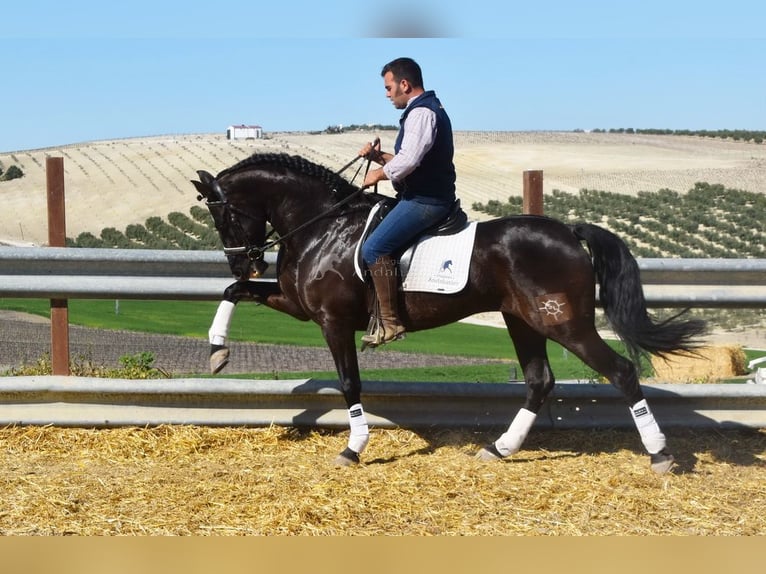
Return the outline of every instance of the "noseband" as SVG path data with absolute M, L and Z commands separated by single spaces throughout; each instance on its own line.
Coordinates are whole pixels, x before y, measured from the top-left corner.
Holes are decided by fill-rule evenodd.
M 227 220 L 230 224 L 232 233 L 241 246 L 235 247 L 223 247 L 224 255 L 247 255 L 251 261 L 255 261 L 263 259 L 264 252 L 277 243 L 274 242 L 258 247 L 249 242 L 247 235 L 239 219 L 235 214 L 251 219 L 259 221 L 261 218 L 252 215 L 238 208 L 230 203 L 227 198 L 222 201 L 205 202 L 215 221 L 220 219 L 222 227 Z M 274 232 L 274 229 L 266 237 L 267 240 Z

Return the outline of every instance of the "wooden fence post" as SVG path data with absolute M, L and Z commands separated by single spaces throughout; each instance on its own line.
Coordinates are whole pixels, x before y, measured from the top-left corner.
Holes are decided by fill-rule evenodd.
M 47 157 L 46 162 L 48 224 L 48 242 L 50 247 L 66 247 L 66 240 L 65 206 L 64 185 L 64 166 L 62 157 Z M 51 324 L 51 351 L 52 371 L 53 375 L 69 375 L 69 342 L 68 299 L 50 299 L 51 310 L 50 314 Z
M 543 174 L 542 170 L 525 170 L 523 173 L 523 213 L 533 215 L 543 215 L 544 211 L 543 204 Z

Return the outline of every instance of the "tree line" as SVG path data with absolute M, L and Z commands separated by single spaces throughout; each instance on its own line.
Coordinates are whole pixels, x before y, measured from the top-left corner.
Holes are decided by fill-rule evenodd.
M 766 258 L 766 235 L 762 220 L 766 207 L 766 195 L 699 181 L 691 190 L 683 194 L 667 189 L 651 192 L 640 192 L 634 196 L 598 190 L 583 189 L 578 193 L 569 193 L 556 190 L 544 196 L 544 211 L 546 215 L 570 223 L 586 221 L 603 225 L 622 237 L 637 257 L 730 258 Z M 520 214 L 522 210 L 522 196 L 512 196 L 505 202 L 494 200 L 485 203 L 473 203 L 473 209 L 497 217 Z
M 555 190 L 544 196 L 544 210 L 547 215 L 568 223 L 584 221 L 600 224 L 619 234 L 637 257 L 732 258 L 766 258 L 766 233 L 761 219 L 766 211 L 766 195 L 700 182 L 685 194 L 664 188 L 655 192 L 640 192 L 634 196 L 605 191 L 584 189 L 575 194 Z M 123 231 L 107 226 L 97 236 L 89 232 L 82 233 L 75 238 L 66 238 L 69 247 L 150 249 L 219 250 L 223 247 L 208 210 L 195 204 L 187 215 L 174 211 L 165 218 L 157 216 L 148 218 L 144 224 L 130 224 Z M 506 202 L 496 200 L 472 204 L 473 209 L 495 217 L 517 215 L 522 212 L 522 196 L 510 196 Z
M 179 212 L 172 212 L 164 219 L 158 216 L 149 217 L 144 224 L 130 224 L 123 231 L 110 226 L 101 230 L 99 236 L 84 231 L 75 238 L 67 238 L 66 243 L 67 247 L 100 248 L 186 250 L 216 250 L 224 248 L 208 210 L 200 206 L 196 205 L 191 207 L 189 216 Z
M 645 129 L 635 128 L 613 128 L 609 129 L 593 129 L 592 133 L 617 133 L 636 134 L 659 135 L 679 135 L 729 139 L 737 141 L 752 141 L 759 144 L 763 142 L 766 137 L 766 131 L 760 130 L 731 130 L 727 129 L 715 130 L 693 130 L 683 129 L 679 130 L 667 129 L 657 129 L 651 128 Z

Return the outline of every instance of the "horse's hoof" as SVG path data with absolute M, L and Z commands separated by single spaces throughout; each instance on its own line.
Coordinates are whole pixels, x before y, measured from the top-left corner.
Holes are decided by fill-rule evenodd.
M 493 443 L 483 448 L 478 451 L 474 458 L 478 460 L 485 461 L 494 461 L 501 460 L 503 458 L 497 450 Z
M 211 353 L 209 358 L 211 374 L 217 374 L 228 364 L 230 351 L 228 347 L 216 345 L 211 345 Z
M 651 468 L 656 474 L 661 475 L 665 474 L 671 470 L 674 465 L 674 456 L 664 449 L 658 453 L 650 455 Z
M 345 448 L 343 452 L 338 455 L 334 460 L 334 466 L 339 467 L 348 467 L 357 465 L 361 462 L 358 454 L 349 448 Z

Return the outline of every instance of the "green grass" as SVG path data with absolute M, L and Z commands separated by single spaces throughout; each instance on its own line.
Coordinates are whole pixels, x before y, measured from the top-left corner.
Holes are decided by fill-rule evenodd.
M 148 301 L 122 300 L 117 304 L 112 300 L 69 300 L 69 319 L 72 324 L 109 329 L 126 330 L 207 338 L 208 330 L 218 304 L 214 302 Z M 407 339 L 396 344 L 396 350 L 403 352 L 456 355 L 493 358 L 516 358 L 506 330 L 460 323 L 428 331 L 409 334 Z M 299 346 L 325 346 L 319 327 L 312 322 L 302 322 L 263 306 L 244 303 L 237 306 L 230 330 L 230 340 L 274 344 L 287 344 Z M 17 310 L 49 317 L 49 301 L 35 299 L 0 299 L 0 309 Z
M 199 337 L 207 337 L 207 329 L 217 306 L 214 302 L 189 302 L 174 301 L 92 300 L 74 299 L 68 301 L 69 319 L 71 324 L 81 325 L 98 328 Z M 49 300 L 33 299 L 0 299 L 0 309 L 16 310 L 46 317 L 50 317 L 50 304 Z
M 414 381 L 465 381 L 504 382 L 509 380 L 512 366 L 517 359 L 515 351 L 505 329 L 461 323 L 457 323 L 436 329 L 408 334 L 406 340 L 372 352 L 385 353 L 390 351 L 499 359 L 507 362 L 502 364 L 375 370 L 364 370 L 364 379 Z M 77 300 L 69 300 L 69 319 L 71 324 L 101 328 L 206 338 L 218 302 L 207 302 L 115 300 Z M 318 325 L 311 322 L 302 322 L 262 306 L 245 303 L 237 307 L 230 331 L 230 340 L 268 344 L 325 347 Z M 548 342 L 549 361 L 557 379 L 598 380 L 597 374 L 557 344 Z M 0 299 L 0 309 L 17 310 L 49 317 L 49 301 L 37 299 Z M 252 378 L 308 378 L 335 379 L 335 372 L 314 371 L 308 372 L 253 373 L 241 376 Z M 621 353 L 622 345 L 618 342 L 608 342 Z

